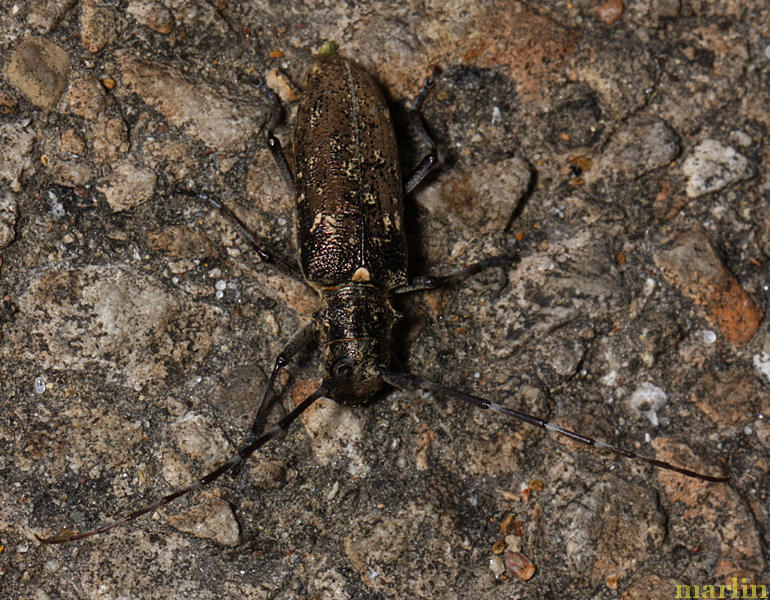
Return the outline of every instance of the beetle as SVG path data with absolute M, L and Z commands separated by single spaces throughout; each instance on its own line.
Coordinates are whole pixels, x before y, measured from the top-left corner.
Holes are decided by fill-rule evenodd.
M 134 519 L 210 483 L 226 472 L 236 472 L 247 458 L 266 443 L 282 434 L 316 400 L 325 395 L 349 404 L 365 404 L 386 384 L 404 390 L 422 389 L 467 402 L 478 407 L 512 417 L 579 442 L 706 481 L 723 483 L 728 477 L 700 473 L 597 440 L 479 397 L 391 368 L 392 327 L 400 316 L 390 303 L 393 296 L 456 282 L 486 268 L 511 262 L 511 257 L 491 257 L 442 276 L 426 276 L 408 281 L 403 197 L 414 189 L 437 164 L 437 153 L 418 113 L 433 84 L 435 73 L 425 81 L 410 111 L 419 135 L 428 141 L 431 150 L 402 183 L 396 136 L 386 100 L 372 77 L 358 64 L 336 55 L 320 55 L 310 70 L 295 121 L 292 169 L 273 130 L 278 117 L 269 125 L 267 141 L 280 172 L 295 191 L 298 267 L 261 246 L 244 225 L 224 204 L 206 193 L 180 190 L 216 206 L 267 264 L 286 274 L 301 278 L 319 294 L 319 306 L 312 323 L 296 333 L 276 359 L 253 424 L 245 442 L 229 460 L 199 480 L 113 522 L 88 532 L 37 539 L 45 543 L 66 543 L 102 533 Z M 317 337 L 321 343 L 324 374 L 320 387 L 265 432 L 266 411 L 277 376 L 299 351 Z

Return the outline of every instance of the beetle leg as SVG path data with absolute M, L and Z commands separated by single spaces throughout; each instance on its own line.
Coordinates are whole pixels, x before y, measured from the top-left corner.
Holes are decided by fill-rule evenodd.
M 405 184 L 405 194 L 411 193 L 426 177 L 429 173 L 435 169 L 438 164 L 438 156 L 436 147 L 434 145 L 428 153 L 412 171 L 407 177 Z
M 274 134 L 272 128 L 268 130 L 267 144 L 276 164 L 278 170 L 292 194 L 296 194 L 296 185 L 287 159 L 285 155 L 280 140 Z
M 246 445 L 250 444 L 262 434 L 264 429 L 268 410 L 272 403 L 272 391 L 280 371 L 289 364 L 299 351 L 309 346 L 317 334 L 316 322 L 312 322 L 296 332 L 276 358 L 273 369 L 269 378 L 249 434 L 244 443 Z M 231 475 L 236 476 L 239 472 L 244 462 L 240 462 L 232 468 Z
M 391 293 L 396 294 L 403 294 L 433 289 L 437 287 L 448 285 L 452 285 L 487 268 L 497 266 L 504 266 L 514 261 L 516 257 L 508 256 L 494 256 L 468 265 L 445 275 L 441 275 L 435 276 L 431 275 L 419 276 L 412 281 L 405 285 L 394 289 Z
M 410 112 L 412 124 L 422 142 L 429 146 L 429 151 L 414 169 L 410 172 L 405 181 L 405 194 L 411 193 L 439 163 L 436 144 L 427 131 L 421 115 L 421 110 L 426 98 L 435 85 L 435 81 L 440 71 L 438 67 L 434 67 L 432 73 L 425 81 L 413 102 Z
M 264 242 L 260 241 L 252 234 L 241 220 L 221 201 L 205 192 L 201 192 L 182 188 L 177 188 L 177 192 L 199 200 L 205 201 L 213 206 L 228 220 L 238 233 L 252 248 L 258 255 L 262 261 L 277 270 L 297 280 L 304 281 L 299 269 L 285 258 L 265 249 Z
M 267 98 L 271 105 L 272 109 L 267 129 L 267 144 L 276 164 L 277 168 L 292 194 L 295 194 L 295 184 L 291 169 L 285 155 L 280 141 L 274 134 L 274 130 L 282 120 L 283 110 L 279 97 L 266 83 L 261 77 L 255 77 L 243 76 L 242 79 L 244 79 L 259 89 Z

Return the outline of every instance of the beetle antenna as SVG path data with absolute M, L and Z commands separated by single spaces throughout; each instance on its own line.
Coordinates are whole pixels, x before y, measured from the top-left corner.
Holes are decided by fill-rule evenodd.
M 408 390 L 421 389 L 468 402 L 480 408 L 513 417 L 519 420 L 569 438 L 586 445 L 596 447 L 629 458 L 645 462 L 658 468 L 673 471 L 691 477 L 711 482 L 724 482 L 729 480 L 729 475 L 719 476 L 714 476 L 701 473 L 650 457 L 598 440 L 571 431 L 537 417 L 513 409 L 507 408 L 485 399 L 450 388 L 410 374 L 391 372 L 382 372 L 383 379 L 391 385 L 402 390 Z
M 35 535 L 40 543 L 55 544 L 71 542 L 100 534 L 127 523 L 143 515 L 151 512 L 199 488 L 209 485 L 225 473 L 235 469 L 251 456 L 259 448 L 271 440 L 284 434 L 291 424 L 309 407 L 319 398 L 331 394 L 339 385 L 342 378 L 337 378 L 323 381 L 319 388 L 299 404 L 295 408 L 264 434 L 239 448 L 233 456 L 217 468 L 188 486 L 181 488 L 151 504 L 133 512 L 117 520 L 89 531 L 77 534 L 66 534 L 45 538 Z

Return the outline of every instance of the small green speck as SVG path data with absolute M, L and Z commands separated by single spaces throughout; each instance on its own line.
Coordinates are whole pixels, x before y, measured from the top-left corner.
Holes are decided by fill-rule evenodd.
M 331 41 L 325 41 L 321 47 L 318 52 L 319 55 L 333 56 L 333 55 L 337 54 L 338 46 L 335 42 Z

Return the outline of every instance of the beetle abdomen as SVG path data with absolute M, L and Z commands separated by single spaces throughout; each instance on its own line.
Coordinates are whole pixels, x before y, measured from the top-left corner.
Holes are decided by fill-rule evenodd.
M 341 57 L 319 57 L 310 71 L 296 119 L 294 146 L 294 167 L 297 191 L 297 235 L 300 265 L 304 276 L 310 283 L 323 287 L 339 285 L 349 281 L 369 281 L 390 290 L 406 283 L 406 241 L 403 226 L 402 184 L 395 136 L 387 104 L 378 86 L 362 68 Z

